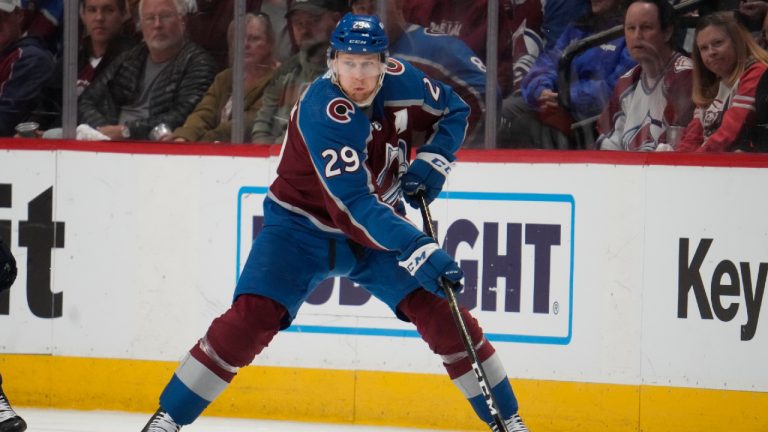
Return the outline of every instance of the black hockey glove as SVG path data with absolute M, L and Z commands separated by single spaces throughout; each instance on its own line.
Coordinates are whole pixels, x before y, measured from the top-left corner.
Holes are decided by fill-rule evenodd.
M 17 271 L 16 263 L 15 259 L 7 245 L 0 238 L 0 292 L 10 288 L 16 279 Z

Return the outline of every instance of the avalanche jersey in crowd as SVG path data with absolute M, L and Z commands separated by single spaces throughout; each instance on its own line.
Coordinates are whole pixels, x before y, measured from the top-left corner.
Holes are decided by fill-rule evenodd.
M 459 39 L 443 33 L 437 33 L 420 26 L 413 24 L 407 27 L 404 33 L 390 47 L 391 54 L 404 59 L 430 76 L 451 86 L 454 90 L 470 106 L 469 129 L 473 129 L 481 119 L 485 108 L 485 83 L 486 79 L 485 66 L 478 56 L 464 43 Z
M 660 79 L 653 83 L 646 78 L 640 65 L 633 68 L 618 80 L 608 107 L 604 110 L 598 123 L 598 129 L 602 133 L 597 142 L 598 148 L 605 150 L 654 151 L 659 143 L 667 143 L 666 131 L 669 126 L 685 127 L 690 122 L 695 107 L 691 99 L 692 79 L 692 63 L 690 59 L 678 53 L 674 53 Z
M 539 54 L 553 47 L 562 32 L 570 22 L 582 15 L 588 9 L 589 1 L 582 0 L 499 0 L 499 31 L 497 40 L 498 74 L 499 85 L 505 95 L 518 88 L 521 81 Z M 406 20 L 427 27 L 431 31 L 452 35 L 464 41 L 476 54 L 482 60 L 486 60 L 488 0 L 418 0 L 404 3 L 403 11 Z
M 289 212 L 271 214 L 276 220 L 267 218 L 266 223 L 288 224 L 322 235 L 347 237 L 360 244 L 374 248 L 401 251 L 424 234 L 403 216 L 399 177 L 407 170 L 410 147 L 408 140 L 411 131 L 420 130 L 429 134 L 424 145 L 418 149 L 416 156 L 438 164 L 440 156 L 451 163 L 466 134 L 469 108 L 449 86 L 429 78 L 405 61 L 390 57 L 382 87 L 369 108 L 363 109 L 351 102 L 331 80 L 329 73 L 312 83 L 292 111 L 277 170 L 277 177 L 270 187 L 267 199 L 273 200 Z
M 762 75 L 768 68 L 762 62 L 752 62 L 740 77 L 731 87 L 721 81 L 718 93 L 712 103 L 705 107 L 697 107 L 692 120 L 686 130 L 684 136 L 677 149 L 681 151 L 710 151 L 717 152 L 730 150 L 735 146 L 739 145 L 742 134 L 746 127 L 751 127 L 755 120 L 755 98 L 758 84 Z

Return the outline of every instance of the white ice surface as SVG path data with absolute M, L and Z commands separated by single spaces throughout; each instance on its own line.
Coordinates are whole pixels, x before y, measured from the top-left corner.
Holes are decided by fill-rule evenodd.
M 101 411 L 58 410 L 18 407 L 14 407 L 17 413 L 24 418 L 28 425 L 27 432 L 139 432 L 148 420 L 151 414 Z M 354 431 L 367 432 L 431 432 L 426 429 L 414 429 L 331 424 L 308 423 L 258 420 L 211 417 L 201 417 L 194 424 L 182 427 L 182 432 L 320 432 L 350 432 Z

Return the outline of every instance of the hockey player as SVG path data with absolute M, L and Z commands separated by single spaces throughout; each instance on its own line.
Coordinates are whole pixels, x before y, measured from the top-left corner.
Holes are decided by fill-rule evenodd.
M 431 201 L 439 195 L 466 132 L 469 109 L 450 87 L 431 79 L 403 60 L 388 57 L 388 38 L 378 17 L 346 14 L 333 32 L 328 56 L 329 72 L 312 83 L 292 111 L 277 172 L 264 203 L 264 228 L 255 241 L 236 287 L 232 307 L 213 321 L 205 335 L 191 348 L 160 396 L 160 406 L 142 432 L 170 432 L 194 421 L 231 381 L 240 368 L 249 365 L 279 331 L 289 326 L 307 297 L 320 281 L 332 276 L 346 276 L 386 303 L 399 318 L 412 323 L 432 350 L 441 357 L 450 377 L 464 394 L 480 418 L 490 424 L 492 419 L 461 341 L 454 329 L 450 308 L 437 282 L 441 277 L 457 290 L 464 274 L 455 261 L 430 238 L 405 218 L 403 198 L 415 207 L 417 191 Z M 518 414 L 518 404 L 499 357 L 468 310 L 461 310 L 509 431 L 528 431 Z M 428 139 L 418 148 L 415 160 L 409 165 L 410 144 L 404 139 L 411 130 L 428 132 Z
M 22 432 L 26 430 L 27 426 L 25 422 L 12 408 L 2 388 L 2 377 L 0 374 L 0 432 Z M 14 282 L 17 274 L 16 262 L 8 246 L 3 241 L 0 237 L 0 293 L 10 288 Z
M 389 0 L 384 3 L 384 18 L 385 30 L 390 41 L 389 54 L 405 60 L 431 77 L 449 85 L 470 107 L 468 122 L 469 127 L 463 147 L 481 147 L 484 141 L 482 123 L 485 110 L 485 98 L 486 68 L 478 56 L 460 39 L 446 34 L 436 33 L 426 28 L 406 22 L 403 12 L 403 4 L 405 0 Z M 379 3 L 375 0 L 349 0 L 352 13 L 364 15 L 376 15 L 379 10 Z

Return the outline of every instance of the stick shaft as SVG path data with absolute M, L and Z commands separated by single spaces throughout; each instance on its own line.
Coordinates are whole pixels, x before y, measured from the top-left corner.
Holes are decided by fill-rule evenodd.
M 491 390 L 491 385 L 483 368 L 473 344 L 466 325 L 461 314 L 455 294 L 441 277 L 439 281 L 440 286 L 446 294 L 449 304 L 456 326 L 472 365 L 472 368 L 476 376 L 483 395 L 499 432 L 507 432 L 506 426 L 500 413 L 494 397 Z M 433 227 L 430 210 L 422 193 L 419 197 L 419 206 L 421 211 L 425 233 L 438 242 Z

